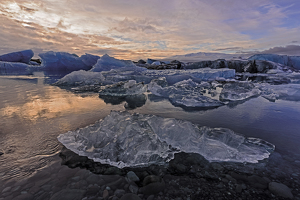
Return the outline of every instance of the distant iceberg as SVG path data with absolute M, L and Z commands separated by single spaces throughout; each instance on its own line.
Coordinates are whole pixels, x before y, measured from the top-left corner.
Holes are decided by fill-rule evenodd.
M 166 77 L 168 84 L 173 84 L 184 80 L 191 79 L 194 81 L 210 80 L 214 80 L 219 77 L 226 78 L 233 78 L 235 75 L 235 69 L 212 69 L 208 68 L 188 70 L 177 70 L 173 69 L 163 70 L 149 70 L 143 67 L 139 67 L 134 64 L 130 61 L 120 60 L 114 58 L 107 55 L 103 55 L 97 62 L 90 71 L 83 76 L 80 76 L 76 73 L 72 73 L 68 75 L 68 79 L 63 78 L 63 80 L 57 82 L 57 85 L 63 84 L 68 85 L 67 80 L 72 81 L 68 84 L 73 86 L 73 82 L 71 76 L 74 76 L 78 83 L 87 83 L 88 76 L 95 77 L 92 73 L 100 73 L 104 76 L 105 82 L 103 82 L 103 85 L 107 85 L 116 83 L 122 81 L 136 80 L 136 82 L 143 82 L 147 84 L 151 82 L 151 80 L 156 79 L 160 77 Z M 83 80 L 79 80 L 80 77 Z M 103 81 L 103 79 L 100 80 Z
M 300 69 L 300 56 L 289 56 L 285 55 L 269 54 L 257 54 L 247 58 L 250 60 L 262 60 L 271 61 L 277 63 L 279 63 L 286 66 L 292 67 L 298 69 Z
M 44 70 L 59 71 L 70 71 L 85 70 L 89 70 L 95 65 L 97 61 L 100 57 L 98 56 L 93 55 L 89 54 L 82 55 L 81 57 L 76 56 L 76 55 L 64 52 L 56 52 L 50 51 L 48 52 L 39 54 L 42 60 L 42 64 L 41 66 Z
M 141 67 L 137 67 L 132 61 L 128 60 L 120 60 L 110 56 L 106 54 L 100 58 L 90 71 L 96 72 L 109 71 L 113 69 L 116 70 L 130 70 L 130 69 L 139 71 L 143 70 L 147 70 L 146 69 Z
M 153 164 L 157 164 L 161 165 L 165 164 L 174 158 L 174 154 L 179 152 L 196 153 L 203 155 L 208 161 L 225 162 L 243 162 L 256 163 L 260 160 L 267 159 L 276 146 L 263 140 L 255 138 L 248 138 L 235 133 L 229 129 L 221 128 L 200 127 L 187 121 L 160 117 L 154 115 L 132 114 L 126 112 L 112 111 L 108 116 L 94 124 L 78 130 L 65 133 L 58 136 L 58 140 L 67 148 L 82 156 L 86 156 L 94 161 L 112 165 L 121 168 L 127 167 L 146 166 Z
M 33 56 L 34 56 L 34 52 L 31 50 L 23 50 L 25 51 L 14 52 L 6 54 L 0 56 L 0 61 L 9 62 L 17 62 L 24 63 L 28 64 Z

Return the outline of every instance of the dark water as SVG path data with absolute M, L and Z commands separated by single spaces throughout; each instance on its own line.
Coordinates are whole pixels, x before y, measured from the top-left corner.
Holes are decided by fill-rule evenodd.
M 12 180 L 20 180 L 29 176 L 37 171 L 46 170 L 54 163 L 60 161 L 58 154 L 63 147 L 55 138 L 62 133 L 89 125 L 109 114 L 110 110 L 126 110 L 126 100 L 117 105 L 106 103 L 94 93 L 76 94 L 59 87 L 48 85 L 63 75 L 51 75 L 38 72 L 33 75 L 15 76 L 0 76 L 0 150 L 3 154 L 0 158 L 0 180 L 2 184 Z M 240 104 L 225 106 L 210 110 L 191 110 L 187 111 L 179 107 L 174 107 L 168 100 L 149 95 L 144 105 L 135 109 L 129 109 L 129 112 L 137 112 L 145 114 L 151 114 L 187 120 L 204 126 L 215 127 L 225 127 L 247 136 L 262 138 L 276 145 L 276 151 L 282 155 L 289 157 L 291 161 L 300 160 L 300 102 L 286 101 L 281 100 L 274 102 L 270 102 L 262 97 L 254 98 Z

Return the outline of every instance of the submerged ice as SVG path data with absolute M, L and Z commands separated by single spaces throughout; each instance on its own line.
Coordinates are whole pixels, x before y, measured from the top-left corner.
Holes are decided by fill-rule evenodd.
M 256 163 L 260 160 L 266 159 L 274 149 L 274 145 L 260 139 L 254 138 L 247 138 L 228 129 L 222 128 L 218 128 L 200 127 L 187 121 L 170 118 L 165 118 L 153 115 L 135 114 L 131 114 L 127 112 L 113 111 L 108 116 L 94 124 L 78 130 L 65 133 L 58 136 L 58 140 L 67 148 L 82 156 L 86 156 L 94 161 L 112 165 L 121 168 L 126 167 L 143 166 L 147 166 L 151 164 L 158 164 L 162 165 L 173 159 L 175 153 L 179 152 L 196 153 L 203 155 L 208 161 L 214 161 L 221 162 L 225 161 L 232 162 L 243 162 Z

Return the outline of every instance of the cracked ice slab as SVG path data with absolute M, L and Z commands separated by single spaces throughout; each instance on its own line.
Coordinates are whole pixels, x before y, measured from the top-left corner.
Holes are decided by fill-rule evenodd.
M 154 94 L 158 96 L 166 97 L 175 105 L 189 107 L 204 107 L 202 108 L 216 107 L 224 105 L 223 103 L 217 100 L 204 96 L 206 89 L 209 89 L 213 86 L 207 82 L 203 82 L 200 84 L 195 82 L 190 79 L 181 81 L 169 87 L 165 77 L 161 77 L 152 81 L 148 86 L 148 90 Z
M 65 147 L 82 156 L 86 156 L 94 161 L 112 165 L 121 168 L 125 167 L 144 166 L 148 166 L 151 164 L 165 164 L 174 158 L 174 154 L 178 152 L 195 153 L 201 154 L 209 161 L 213 161 L 222 162 L 226 161 L 231 162 L 243 162 L 256 163 L 260 160 L 267 159 L 276 146 L 258 138 L 248 138 L 236 133 L 231 130 L 224 128 L 218 128 L 200 127 L 188 121 L 169 118 L 165 118 L 153 115 L 137 114 L 131 114 L 127 112 L 112 111 L 108 116 L 92 125 L 74 131 L 70 131 L 64 134 L 59 134 L 58 139 Z

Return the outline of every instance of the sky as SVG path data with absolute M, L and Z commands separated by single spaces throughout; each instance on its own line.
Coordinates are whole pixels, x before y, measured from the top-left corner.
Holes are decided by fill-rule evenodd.
M 294 0 L 83 0 L 0 0 L 0 54 L 27 49 L 33 49 L 36 54 L 47 51 L 63 51 L 80 55 L 87 53 L 99 55 L 108 54 L 117 58 L 137 60 L 137 59 L 154 58 L 158 59 L 170 56 L 201 52 L 220 53 L 274 53 L 292 55 L 300 55 L 300 0 Z

